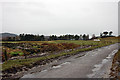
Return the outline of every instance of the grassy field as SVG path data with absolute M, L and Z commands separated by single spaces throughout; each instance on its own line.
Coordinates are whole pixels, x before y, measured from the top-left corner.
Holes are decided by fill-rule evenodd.
M 70 44 L 68 43 L 73 43 L 80 46 L 91 46 L 93 47 L 88 47 L 80 49 L 73 50 L 69 52 L 62 52 L 58 54 L 51 54 L 46 56 L 34 58 L 20 59 L 15 60 L 11 60 L 5 61 L 2 65 L 2 71 L 3 71 L 14 68 L 14 67 L 18 67 L 29 66 L 39 61 L 40 61 L 53 58 L 57 58 L 61 56 L 71 55 L 75 55 L 76 53 L 86 51 L 93 50 L 93 49 L 105 46 L 116 43 L 117 41 L 118 43 L 118 38 L 103 38 L 105 39 L 100 39 L 100 41 L 96 41 L 90 40 L 86 41 L 80 40 L 63 40 L 49 41 L 22 41 L 8 42 L 6 41 L 1 43 L 29 43 L 33 45 L 36 44 L 34 45 L 38 44 L 36 45 L 42 45 L 43 43 L 54 44 L 55 44 L 55 46 L 58 44 L 66 43 Z M 63 47 L 65 46 L 64 44 Z M 69 46 L 68 44 L 67 46 Z
M 62 43 L 73 43 L 83 45 L 94 45 L 92 44 L 96 45 L 100 43 L 104 43 L 102 42 L 107 41 L 111 42 L 109 41 L 114 42 L 118 42 L 118 39 L 120 38 L 116 37 L 111 37 L 107 38 L 98 38 L 102 41 L 99 42 L 91 40 L 86 40 L 88 41 L 82 40 L 60 40 L 46 41 L 4 41 L 0 42 L 1 43 L 31 43 L 36 44 L 36 43 L 40 45 L 40 44 L 45 43 L 57 43 L 55 44 Z

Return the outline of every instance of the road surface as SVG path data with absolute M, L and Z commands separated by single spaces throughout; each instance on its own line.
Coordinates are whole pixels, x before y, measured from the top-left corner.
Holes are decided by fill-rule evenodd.
M 22 78 L 109 78 L 110 69 L 112 64 L 112 60 L 114 55 L 118 50 L 118 43 L 116 44 L 112 44 L 112 45 L 100 48 L 90 51 L 81 53 L 70 58 L 68 58 L 61 63 L 57 65 L 53 65 L 53 66 L 46 68 L 43 70 L 42 71 L 30 74 L 30 73 L 23 76 Z M 85 54 L 84 56 L 80 57 L 81 55 L 79 54 Z M 55 62 L 58 63 L 60 62 Z

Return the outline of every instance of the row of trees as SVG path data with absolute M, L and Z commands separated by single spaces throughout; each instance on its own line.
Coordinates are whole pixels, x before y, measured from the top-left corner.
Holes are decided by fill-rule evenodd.
M 18 40 L 23 41 L 44 41 L 45 40 L 44 35 L 40 35 L 39 37 L 39 35 L 27 34 L 20 34 L 19 37 L 20 39 Z
M 106 31 L 101 33 L 100 32 L 100 36 L 95 36 L 95 34 L 93 34 L 91 39 L 101 38 L 110 37 L 116 37 L 111 34 L 114 32 L 110 31 L 111 32 Z
M 66 34 L 68 35 L 62 35 L 58 36 L 54 35 L 48 36 L 40 35 L 26 34 L 20 34 L 19 36 L 15 37 L 9 37 L 5 40 L 8 41 L 44 41 L 48 40 L 46 41 L 55 40 L 89 40 L 89 35 L 88 34 L 86 35 L 87 34 L 79 35 L 72 35 L 68 34 L 70 35 Z M 113 37 L 112 34 L 113 32 L 112 31 L 108 32 L 107 31 L 100 33 L 100 36 L 98 36 L 102 38 L 107 37 Z M 99 38 L 95 36 L 95 34 L 93 34 L 91 39 L 92 39 Z
M 85 35 L 69 35 L 71 34 L 67 35 L 62 35 L 58 36 L 54 35 L 48 36 L 40 35 L 26 34 L 20 34 L 19 36 L 15 37 L 9 37 L 4 40 L 9 41 L 44 41 L 48 40 L 46 41 L 55 40 L 89 40 L 89 35 L 83 34 Z
M 113 37 L 112 33 L 114 33 L 112 31 L 108 32 L 109 31 L 104 31 L 106 32 L 100 33 L 100 37 L 102 38 L 107 37 Z
M 53 35 L 49 37 L 49 40 L 89 40 L 89 35 L 83 34 L 85 35 L 72 35 L 68 34 L 70 35 L 62 35 L 57 37 L 56 35 Z

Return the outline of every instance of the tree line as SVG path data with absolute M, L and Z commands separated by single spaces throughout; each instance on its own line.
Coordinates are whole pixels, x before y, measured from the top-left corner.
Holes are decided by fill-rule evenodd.
M 57 36 L 55 35 L 48 36 L 40 35 L 26 34 L 22 33 L 24 34 L 20 34 L 19 36 L 15 37 L 9 37 L 6 39 L 2 41 L 45 41 L 58 40 L 89 40 L 90 38 L 89 39 L 89 34 L 85 35 L 87 34 L 79 35 L 72 35 L 70 34 Z M 100 36 L 98 37 L 102 38 L 109 37 L 113 37 L 112 34 L 114 32 L 110 31 L 111 32 L 104 31 L 106 32 L 100 33 Z M 91 39 L 94 39 L 99 38 L 95 36 L 95 34 L 93 34 Z
M 85 33 L 82 37 L 82 35 L 69 35 L 71 34 L 67 35 L 62 35 L 58 36 L 54 35 L 48 36 L 40 35 L 26 34 L 21 34 L 19 35 L 20 41 L 42 41 L 49 40 L 47 41 L 56 40 L 81 40 L 79 39 L 84 40 L 89 40 L 89 35 L 85 35 Z
M 45 41 L 58 40 L 89 40 L 89 35 L 83 34 L 85 35 L 69 35 L 71 34 L 67 35 L 62 35 L 58 36 L 54 35 L 48 36 L 40 35 L 26 34 L 20 34 L 19 36 L 15 37 L 8 37 L 5 39 L 2 40 L 5 41 Z

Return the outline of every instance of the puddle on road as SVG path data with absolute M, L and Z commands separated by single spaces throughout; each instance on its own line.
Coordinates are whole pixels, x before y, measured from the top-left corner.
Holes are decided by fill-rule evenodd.
M 105 58 L 109 59 L 112 58 L 110 57 L 112 56 L 109 56 Z
M 40 72 L 45 72 L 49 70 L 43 70 Z
M 112 58 L 113 54 L 114 56 L 116 52 L 117 54 L 118 50 L 117 49 L 113 51 L 112 54 L 111 54 L 107 57 L 105 58 L 109 59 Z
M 104 64 L 108 62 L 110 60 L 106 59 L 103 59 L 102 64 Z
M 101 69 L 102 66 L 110 60 L 104 59 L 103 59 L 102 63 L 97 65 L 94 65 L 95 68 L 91 70 L 94 72 L 95 72 Z
M 117 53 L 118 50 L 116 49 L 117 50 L 113 50 L 105 59 L 101 60 L 103 61 L 99 64 L 93 66 L 96 68 L 92 69 L 93 73 L 88 75 L 87 74 L 88 78 L 93 78 L 103 66 L 104 65 L 110 60 L 115 53 Z M 102 74 L 102 73 L 98 73 L 101 74 Z M 103 73 L 103 74 L 104 74 L 105 73 Z
M 112 54 L 113 55 L 118 52 L 118 49 L 117 49 L 113 51 Z
M 98 71 L 102 68 L 104 64 L 105 64 L 109 61 L 107 59 L 103 59 L 102 63 L 97 65 L 94 65 L 94 67 L 96 68 L 92 69 L 93 73 L 88 75 L 87 74 L 88 78 L 93 78 L 93 76 L 95 76 L 98 72 L 96 71 Z M 98 74 L 103 74 L 101 73 L 100 73 Z
M 28 75 L 24 75 L 20 80 L 23 80 L 25 78 L 33 78 L 33 75 L 31 74 L 26 74 Z
M 86 75 L 89 77 L 87 78 L 92 78 L 92 76 L 96 75 L 94 73 L 92 74 Z
M 62 65 L 58 65 L 56 66 L 52 66 L 52 68 L 57 69 L 55 68 L 60 68 L 61 66 Z
M 95 67 L 92 71 L 94 72 L 100 70 L 100 68 L 103 66 L 100 64 L 96 65 L 93 66 Z
M 60 65 L 70 64 L 70 62 L 65 62 Z
M 53 65 L 52 68 L 54 68 L 54 69 L 62 67 L 63 65 L 70 64 L 70 62 L 65 62 L 59 65 Z

